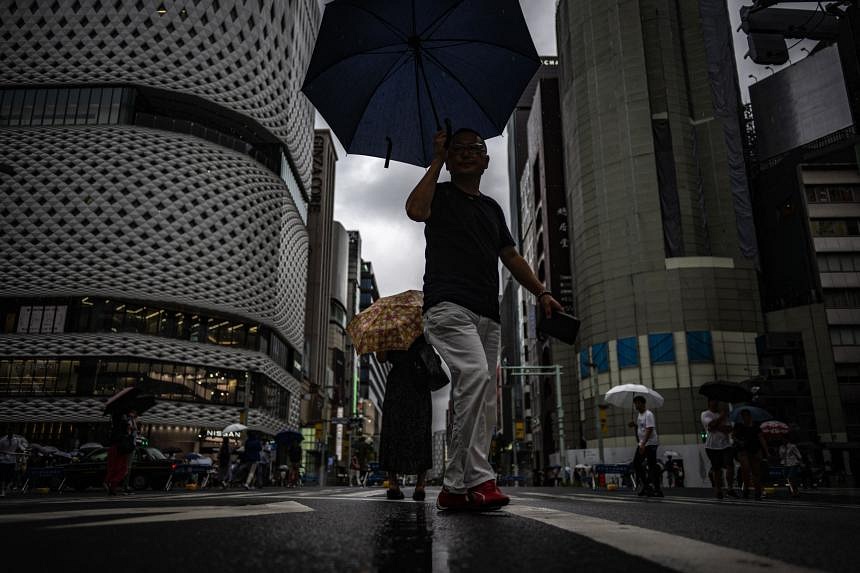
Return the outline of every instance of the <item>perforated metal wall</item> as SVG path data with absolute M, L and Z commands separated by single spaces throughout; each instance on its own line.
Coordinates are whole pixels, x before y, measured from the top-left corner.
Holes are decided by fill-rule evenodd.
M 5 0 L 0 3 L 0 85 L 114 84 L 121 83 L 150 86 L 199 96 L 256 120 L 285 143 L 306 190 L 310 189 L 312 167 L 313 109 L 299 91 L 303 74 L 309 61 L 319 20 L 318 0 Z
M 298 350 L 303 347 L 304 299 L 308 234 L 283 182 L 264 167 L 241 154 L 194 137 L 129 126 L 84 126 L 44 128 L 0 129 L 0 149 L 15 175 L 0 177 L 0 296 L 78 296 L 97 295 L 176 303 L 235 314 L 270 325 Z

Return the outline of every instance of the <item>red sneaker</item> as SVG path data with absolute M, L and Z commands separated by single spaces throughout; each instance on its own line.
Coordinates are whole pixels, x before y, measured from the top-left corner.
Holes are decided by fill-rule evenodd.
M 469 494 L 472 506 L 484 510 L 498 509 L 509 504 L 510 498 L 501 492 L 497 486 L 495 480 L 489 480 L 469 489 Z
M 443 488 L 436 500 L 436 506 L 438 510 L 443 511 L 447 510 L 454 511 L 471 509 L 470 505 L 469 496 L 466 494 L 459 494 L 451 493 L 448 489 L 443 487 Z

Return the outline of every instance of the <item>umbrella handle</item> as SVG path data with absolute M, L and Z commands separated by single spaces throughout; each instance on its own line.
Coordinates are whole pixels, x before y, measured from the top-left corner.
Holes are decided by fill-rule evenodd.
M 389 165 L 392 151 L 393 143 L 390 137 L 386 136 L 387 145 L 387 149 L 385 161 L 384 168 L 389 168 Z
M 446 136 L 445 147 L 446 151 L 450 146 L 452 137 L 452 124 L 450 118 L 445 118 L 444 122 L 446 127 Z

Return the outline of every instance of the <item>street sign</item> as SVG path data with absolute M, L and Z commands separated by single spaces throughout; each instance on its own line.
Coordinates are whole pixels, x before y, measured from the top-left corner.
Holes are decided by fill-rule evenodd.
M 517 440 L 525 440 L 525 425 L 524 421 L 518 420 L 515 423 L 515 435 Z
M 332 423 L 341 425 L 342 424 L 346 424 L 349 422 L 349 418 L 345 417 L 336 417 L 331 419 Z

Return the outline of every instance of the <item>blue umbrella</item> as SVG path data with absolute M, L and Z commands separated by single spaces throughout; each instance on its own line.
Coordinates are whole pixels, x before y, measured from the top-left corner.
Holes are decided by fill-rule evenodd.
M 521 94 L 541 64 L 517 0 L 335 0 L 326 5 L 320 31 L 302 89 L 350 153 L 387 158 L 415 165 L 428 166 L 433 156 L 432 136 L 445 122 L 450 133 L 451 127 L 469 127 L 487 139 L 501 134 Z
M 744 410 L 749 410 L 753 420 L 753 422 L 758 423 L 774 419 L 774 417 L 768 412 L 760 407 L 744 404 L 735 405 L 731 412 L 729 417 L 731 422 L 736 423 L 741 422 L 741 412 Z

